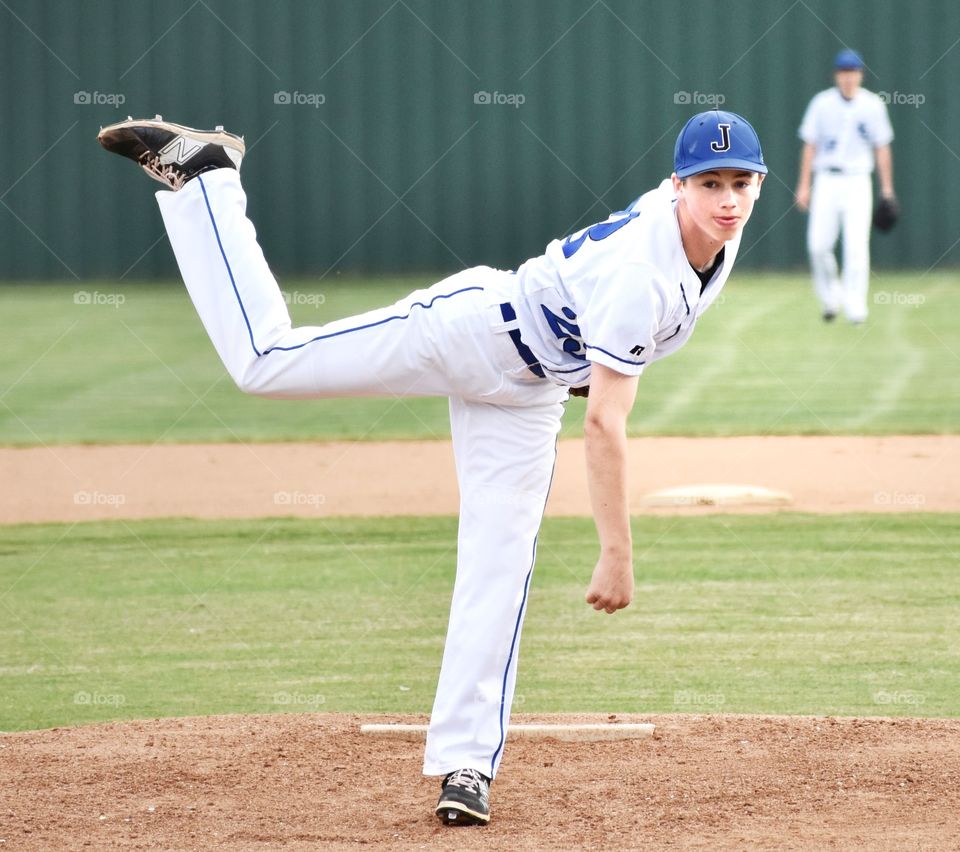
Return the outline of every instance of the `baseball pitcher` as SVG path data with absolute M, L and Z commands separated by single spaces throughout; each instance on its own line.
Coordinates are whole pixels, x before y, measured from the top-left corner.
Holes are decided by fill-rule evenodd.
M 98 139 L 106 149 L 129 158 L 167 188 L 156 196 L 187 290 L 227 371 L 243 392 L 277 398 L 395 395 L 448 396 L 460 500 L 457 566 L 446 641 L 424 757 L 424 773 L 443 778 L 436 814 L 446 824 L 487 824 L 489 788 L 502 757 L 514 691 L 520 641 L 541 521 L 550 488 L 564 403 L 570 394 L 589 395 L 585 423 L 586 463 L 600 549 L 585 603 L 611 614 L 631 603 L 634 583 L 627 491 L 626 422 L 645 366 L 678 350 L 725 285 L 767 169 L 756 132 L 745 119 L 731 112 L 711 111 L 692 116 L 676 139 L 673 176 L 604 221 L 549 243 L 544 253 L 509 272 L 482 266 L 461 271 L 388 307 L 315 327 L 294 327 L 249 218 L 239 172 L 245 150 L 242 139 L 221 129 L 199 131 L 161 120 L 128 120 L 103 129 Z

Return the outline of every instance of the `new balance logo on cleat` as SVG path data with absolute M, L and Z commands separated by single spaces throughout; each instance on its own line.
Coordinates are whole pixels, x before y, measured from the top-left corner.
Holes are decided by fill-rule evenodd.
M 239 169 L 246 149 L 242 138 L 226 131 L 220 125 L 211 131 L 199 130 L 164 121 L 160 115 L 151 120 L 127 120 L 101 129 L 97 139 L 105 149 L 134 161 L 152 178 L 175 190 L 180 189 L 187 181 L 206 171 L 222 168 Z
M 167 164 L 172 163 L 183 164 L 197 153 L 203 149 L 203 144 L 193 142 L 184 136 L 178 136 L 165 146 L 158 152 L 160 157 L 161 163 Z

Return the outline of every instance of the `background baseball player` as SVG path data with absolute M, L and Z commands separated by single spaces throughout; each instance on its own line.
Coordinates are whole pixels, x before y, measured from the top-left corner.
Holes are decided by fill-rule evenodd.
M 589 393 L 585 425 L 588 477 L 601 550 L 585 599 L 596 609 L 612 613 L 630 604 L 633 592 L 632 546 L 626 487 L 626 423 L 644 366 L 680 349 L 727 280 L 766 170 L 756 133 L 746 120 L 732 113 L 712 111 L 692 117 L 676 140 L 674 176 L 607 220 L 549 244 L 545 253 L 510 273 L 486 267 L 470 268 L 382 309 L 315 327 L 292 328 L 284 299 L 258 245 L 239 177 L 244 142 L 221 128 L 205 133 L 158 120 L 122 122 L 102 130 L 99 139 L 107 149 L 131 158 L 175 192 L 159 192 L 156 197 L 189 294 L 227 370 L 243 391 L 270 397 L 326 397 L 356 395 L 447 395 L 461 499 L 457 567 L 448 632 L 424 758 L 424 774 L 444 776 L 436 812 L 445 823 L 486 823 L 489 818 L 488 791 L 502 756 L 515 683 L 519 644 L 540 525 L 552 477 L 561 418 L 569 392 Z
M 815 292 L 820 301 L 824 320 L 832 321 L 841 309 L 850 322 L 864 322 L 868 314 L 869 244 L 872 209 L 872 173 L 876 161 L 882 198 L 894 199 L 892 156 L 890 146 L 893 134 L 885 105 L 877 95 L 862 88 L 864 62 L 856 52 L 845 48 L 836 56 L 834 64 L 835 86 L 817 94 L 808 106 L 798 132 L 803 143 L 796 197 L 798 209 L 809 212 L 807 240 Z M 834 250 L 841 231 L 843 236 L 843 262 L 842 285 Z

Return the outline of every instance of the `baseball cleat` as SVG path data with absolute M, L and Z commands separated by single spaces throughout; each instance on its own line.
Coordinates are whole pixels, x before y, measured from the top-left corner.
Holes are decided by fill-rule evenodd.
M 462 769 L 448 774 L 444 779 L 440 797 L 434 812 L 445 825 L 486 825 L 489 821 L 489 779 L 475 769 Z
M 101 129 L 97 138 L 101 145 L 107 150 L 132 160 L 142 167 L 150 177 L 175 190 L 200 173 L 219 168 L 232 168 L 238 170 L 245 151 L 243 138 L 225 131 L 221 125 L 210 131 L 202 131 L 165 121 L 158 115 L 152 120 L 128 119 Z

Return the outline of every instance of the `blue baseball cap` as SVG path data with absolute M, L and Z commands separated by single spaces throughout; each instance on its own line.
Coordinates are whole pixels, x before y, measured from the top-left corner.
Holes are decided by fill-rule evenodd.
M 855 51 L 851 49 L 844 49 L 837 54 L 834 61 L 834 70 L 861 70 L 865 67 L 861 56 Z
M 719 169 L 739 169 L 765 174 L 769 171 L 765 165 L 759 140 L 754 129 L 747 120 L 735 113 L 717 110 L 712 110 L 694 115 L 682 129 L 676 141 L 674 157 L 674 171 L 680 179 L 703 172 Z

